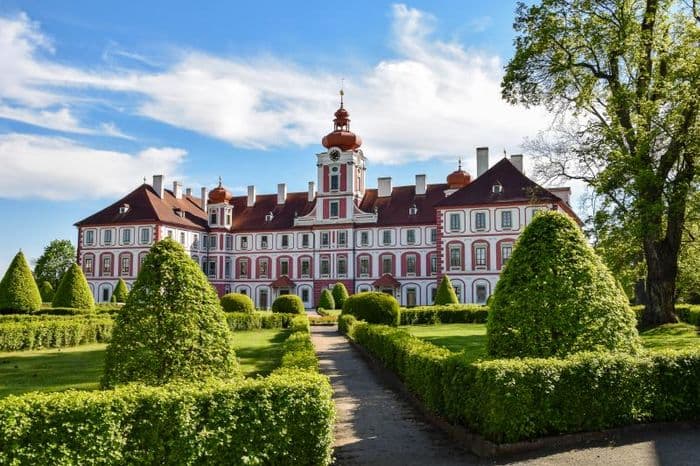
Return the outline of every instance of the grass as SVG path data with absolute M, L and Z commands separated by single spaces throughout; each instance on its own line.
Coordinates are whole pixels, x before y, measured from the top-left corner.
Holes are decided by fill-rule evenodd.
M 99 380 L 103 372 L 106 344 L 90 344 L 70 348 L 12 352 L 0 352 L 0 398 L 13 394 L 20 394 L 32 391 L 60 391 L 68 389 L 93 390 L 99 388 Z M 282 343 L 287 337 L 289 331 L 277 329 L 266 329 L 262 330 L 234 332 L 234 345 L 243 373 L 247 376 L 266 375 L 278 366 L 282 355 Z
M 445 347 L 454 352 L 464 351 L 468 358 L 475 360 L 486 358 L 486 324 L 438 324 L 432 325 L 402 326 L 413 335 L 436 345 Z M 650 350 L 700 348 L 700 335 L 696 327 L 689 324 L 681 323 L 677 324 L 667 324 L 640 333 L 644 347 Z

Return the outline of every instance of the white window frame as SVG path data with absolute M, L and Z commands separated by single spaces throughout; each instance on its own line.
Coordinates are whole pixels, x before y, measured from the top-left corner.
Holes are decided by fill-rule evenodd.
M 449 256 L 450 260 L 449 262 L 450 266 L 450 270 L 458 270 L 462 268 L 462 248 L 457 245 L 451 245 L 449 248 Z M 456 255 L 455 253 L 456 250 Z
M 391 230 L 383 230 L 382 233 L 382 245 L 391 245 L 392 239 L 392 234 Z
M 340 214 L 340 201 L 336 200 L 332 200 L 330 201 L 329 202 L 329 216 L 331 219 L 335 219 L 339 218 Z
M 501 211 L 501 228 L 505 230 L 508 230 L 513 228 L 513 218 L 512 211 L 508 210 L 503 210 L 505 211 Z M 505 222 L 505 219 L 507 215 L 508 221 L 509 222 Z
M 366 256 L 362 256 L 361 258 L 360 256 L 360 262 L 359 273 L 360 277 L 368 277 L 370 274 L 370 258 Z M 365 271 L 362 270 L 364 269 Z
M 86 230 L 85 233 L 85 245 L 88 246 L 93 246 L 95 243 L 95 231 L 93 230 Z
M 406 230 L 406 240 L 407 244 L 412 245 L 416 244 L 416 230 L 414 229 L 410 229 Z
M 449 221 L 450 231 L 454 232 L 457 231 L 461 231 L 461 215 L 458 213 L 454 213 L 454 212 L 449 214 Z
M 414 254 L 409 254 L 406 258 L 406 275 L 409 276 L 415 276 L 416 274 L 418 257 Z M 413 263 L 411 268 L 410 264 L 411 263 L 411 261 Z
M 347 245 L 347 232 L 345 231 L 338 231 L 338 246 L 341 247 L 346 247 Z
M 487 228 L 486 212 L 475 212 L 474 217 L 474 222 L 475 230 L 478 231 L 485 231 Z M 484 222 L 480 225 L 479 219 L 482 218 Z

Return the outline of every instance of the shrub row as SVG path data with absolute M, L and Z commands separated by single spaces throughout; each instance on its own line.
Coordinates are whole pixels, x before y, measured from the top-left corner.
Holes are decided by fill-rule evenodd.
M 655 421 L 700 420 L 700 350 L 655 352 L 639 357 L 607 353 L 580 353 L 564 359 L 547 358 L 501 359 L 469 362 L 459 353 L 453 353 L 412 336 L 407 332 L 386 326 L 372 325 L 342 316 L 338 326 L 400 377 L 411 391 L 421 398 L 427 407 L 453 422 L 464 425 L 496 442 L 511 442 L 548 435 L 590 430 L 598 430 L 640 422 Z
M 95 391 L 73 391 L 45 394 L 37 393 L 0 399 L 0 464 L 122 464 L 137 465 L 170 464 L 186 465 L 199 464 L 329 464 L 331 460 L 334 407 L 331 387 L 327 378 L 311 371 L 284 369 L 265 378 L 239 379 L 231 382 L 217 381 L 186 385 L 173 384 L 160 387 L 128 385 L 113 390 Z
M 318 371 L 318 360 L 316 356 L 313 344 L 310 337 L 310 322 L 307 316 L 303 315 L 294 317 L 289 327 L 291 331 L 289 336 L 283 344 L 283 356 L 281 361 L 280 370 L 294 368 L 314 371 Z
M 700 305 L 684 304 L 675 304 L 675 311 L 678 318 L 683 322 L 693 325 L 700 326 Z M 631 307 L 636 316 L 638 325 L 641 323 L 643 311 L 644 311 L 644 305 L 636 305 Z
M 291 314 L 264 312 L 246 313 L 248 312 L 236 312 L 234 313 L 226 313 L 226 318 L 230 328 L 234 331 L 267 329 L 280 328 L 288 328 L 296 314 Z
M 80 345 L 81 344 L 105 342 L 110 340 L 112 334 L 113 322 L 112 318 L 45 318 L 29 316 L 25 319 L 7 320 L 0 321 L 0 351 L 7 351 L 30 350 L 44 348 L 60 348 Z
M 453 304 L 451 305 L 442 305 L 424 306 L 408 308 L 402 308 L 400 312 L 400 325 L 406 325 L 452 323 L 486 323 L 489 310 L 486 306 L 471 304 Z

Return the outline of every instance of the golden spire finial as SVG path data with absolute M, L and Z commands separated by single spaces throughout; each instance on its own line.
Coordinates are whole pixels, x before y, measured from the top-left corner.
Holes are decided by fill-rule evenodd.
M 218 186 L 221 187 L 222 187 L 222 178 L 220 175 L 218 178 Z
M 462 160 L 461 155 L 458 160 L 458 171 L 461 171 L 462 169 Z
M 343 104 L 344 88 L 344 78 L 341 78 L 341 87 L 339 92 L 340 96 L 340 107 L 343 108 Z

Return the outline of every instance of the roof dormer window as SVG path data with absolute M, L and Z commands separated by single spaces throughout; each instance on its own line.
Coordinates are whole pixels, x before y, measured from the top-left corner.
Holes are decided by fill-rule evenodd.
M 274 215 L 273 212 L 270 211 L 267 215 L 266 213 L 265 220 L 266 222 L 270 222 L 274 219 Z
M 174 211 L 175 214 L 180 217 L 183 218 L 185 217 L 185 211 L 179 208 L 175 208 Z
M 126 203 L 119 207 L 119 214 L 124 214 L 128 212 L 130 207 L 128 203 L 127 205 Z
M 417 215 L 418 211 L 417 207 L 414 203 L 409 209 L 409 215 Z
M 501 193 L 503 190 L 503 188 L 501 184 L 499 183 L 497 183 L 492 186 L 492 193 L 497 194 Z

